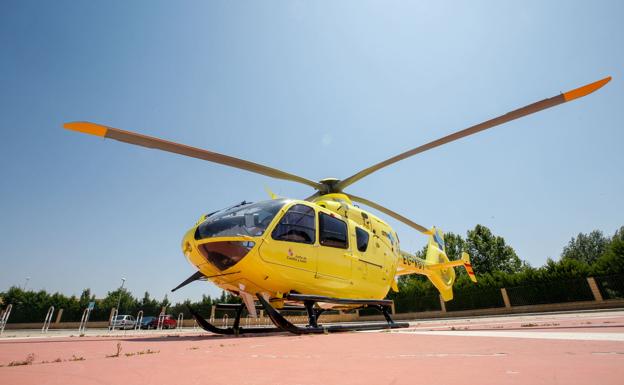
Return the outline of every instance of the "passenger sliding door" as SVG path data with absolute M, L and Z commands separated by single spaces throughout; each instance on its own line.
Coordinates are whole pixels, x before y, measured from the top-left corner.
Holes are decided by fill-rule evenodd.
M 333 216 L 320 212 L 319 215 L 319 241 L 320 245 L 317 260 L 317 275 L 321 278 L 327 278 L 344 281 L 348 281 L 351 279 L 352 259 L 352 251 L 349 246 L 347 223 Z

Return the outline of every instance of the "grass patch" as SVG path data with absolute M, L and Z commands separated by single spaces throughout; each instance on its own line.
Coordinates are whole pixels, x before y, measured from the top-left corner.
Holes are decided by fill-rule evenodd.
M 14 366 L 32 365 L 32 364 L 34 361 L 35 356 L 34 353 L 31 353 L 27 355 L 27 356 L 24 360 L 18 361 L 11 361 L 7 366 L 11 367 Z
M 161 352 L 159 351 L 152 350 L 150 349 L 145 349 L 147 350 L 139 351 L 135 352 L 125 353 L 125 356 L 129 357 L 132 356 L 138 355 L 155 354 Z
M 121 344 L 119 341 L 116 346 L 117 350 L 116 349 L 116 353 L 110 355 L 106 355 L 106 358 L 116 358 L 120 356 L 122 349 Z

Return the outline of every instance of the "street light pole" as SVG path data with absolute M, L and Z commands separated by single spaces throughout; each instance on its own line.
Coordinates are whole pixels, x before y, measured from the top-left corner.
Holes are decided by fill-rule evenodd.
M 24 286 L 23 291 L 26 291 L 26 288 L 29 281 L 31 277 L 29 276 L 27 276 L 25 280 L 25 282 Z
M 122 292 L 125 282 L 126 278 L 122 278 L 122 283 L 119 290 L 120 290 L 118 301 L 117 308 L 117 314 L 119 314 L 119 309 L 121 300 Z

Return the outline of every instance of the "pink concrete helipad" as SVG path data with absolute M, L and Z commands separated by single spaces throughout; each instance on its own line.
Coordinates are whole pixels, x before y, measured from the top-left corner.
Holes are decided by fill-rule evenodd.
M 0 343 L 0 384 L 318 384 L 602 384 L 621 384 L 624 378 L 624 312 L 594 312 L 577 314 L 505 317 L 414 322 L 412 327 L 398 332 L 371 332 L 305 336 L 279 335 L 233 338 L 214 336 L 204 333 L 189 333 L 166 336 L 23 338 L 3 338 Z M 10 362 L 24 361 L 31 352 L 35 357 L 30 365 L 8 366 Z M 122 353 L 117 357 L 106 357 L 116 353 L 119 342 Z

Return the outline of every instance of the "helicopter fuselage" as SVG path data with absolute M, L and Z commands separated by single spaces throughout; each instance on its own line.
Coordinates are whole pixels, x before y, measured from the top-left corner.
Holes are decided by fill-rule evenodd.
M 203 216 L 185 235 L 182 242 L 182 249 L 189 262 L 217 286 L 234 294 L 249 293 L 263 293 L 272 298 L 279 298 L 288 293 L 311 294 L 345 298 L 383 299 L 393 283 L 401 255 L 398 237 L 392 228 L 382 220 L 352 204 L 348 197 L 342 194 L 326 194 L 311 202 L 291 199 L 277 199 L 244 205 Z

